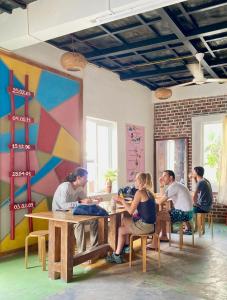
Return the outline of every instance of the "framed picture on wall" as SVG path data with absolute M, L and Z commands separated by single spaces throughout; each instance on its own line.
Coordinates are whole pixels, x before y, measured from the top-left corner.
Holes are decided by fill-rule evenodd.
M 137 173 L 140 172 L 144 172 L 145 166 L 145 129 L 143 126 L 138 126 L 130 124 L 126 124 L 126 159 L 127 177 L 127 181 L 129 182 L 133 182 Z
M 176 177 L 176 181 L 180 182 L 187 185 L 188 171 L 187 164 L 188 166 L 188 138 L 172 138 L 166 139 L 155 140 L 155 168 L 154 172 L 155 176 L 155 185 L 156 191 L 159 191 L 159 179 L 162 174 L 163 170 L 173 170 Z

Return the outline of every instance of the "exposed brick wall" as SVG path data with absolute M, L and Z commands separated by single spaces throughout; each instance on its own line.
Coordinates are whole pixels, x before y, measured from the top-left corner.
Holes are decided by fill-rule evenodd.
M 170 102 L 162 102 L 154 104 L 154 139 L 173 138 L 188 137 L 188 170 L 192 170 L 192 116 L 201 115 L 206 115 L 218 113 L 227 113 L 227 95 L 215 97 L 190 99 Z M 227 213 L 227 206 L 220 205 L 215 201 L 213 210 L 214 212 L 215 221 L 220 222 L 225 222 L 226 217 Z M 214 198 L 217 199 L 216 195 Z

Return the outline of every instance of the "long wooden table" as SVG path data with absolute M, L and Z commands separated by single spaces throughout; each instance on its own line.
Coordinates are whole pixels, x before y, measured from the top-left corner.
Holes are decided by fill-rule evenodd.
M 63 281 L 68 282 L 72 280 L 73 274 L 73 267 L 91 259 L 97 257 L 105 256 L 110 251 L 115 251 L 117 245 L 118 229 L 121 223 L 121 217 L 125 210 L 123 209 L 118 209 L 110 213 L 109 217 L 89 216 L 79 215 L 75 216 L 70 212 L 52 212 L 52 211 L 28 214 L 24 215 L 27 217 L 42 219 L 47 219 L 49 222 L 49 239 L 48 270 L 48 278 L 55 279 L 61 278 Z M 91 221 L 94 220 L 98 220 L 99 224 L 98 228 L 99 232 L 99 246 L 93 248 L 82 253 L 74 255 L 74 233 L 73 224 L 81 222 Z M 108 217 L 109 219 L 109 231 L 108 228 Z

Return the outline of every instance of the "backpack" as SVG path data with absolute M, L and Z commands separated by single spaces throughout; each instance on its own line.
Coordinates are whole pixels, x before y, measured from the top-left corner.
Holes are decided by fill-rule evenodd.
M 103 208 L 98 205 L 94 204 L 84 205 L 86 204 L 81 204 L 79 205 L 73 209 L 73 215 L 82 215 L 99 216 L 107 216 L 109 215 L 107 211 Z

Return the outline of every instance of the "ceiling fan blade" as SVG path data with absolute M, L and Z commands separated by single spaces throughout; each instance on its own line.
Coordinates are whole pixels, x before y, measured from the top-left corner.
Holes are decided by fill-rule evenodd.
M 213 83 L 211 82 L 216 83 L 214 82 L 219 83 L 223 83 L 227 82 L 227 78 L 213 78 L 209 79 L 210 78 L 206 79 L 206 82 L 210 82 Z
M 188 82 L 176 85 L 172 86 L 171 87 L 171 88 L 176 87 L 181 87 L 191 85 L 195 83 L 192 81 L 190 82 Z
M 199 64 L 197 63 L 195 64 L 188 64 L 187 66 L 190 71 L 197 82 L 198 81 L 202 81 L 204 78 L 203 70 L 202 69 L 200 63 Z
M 193 77 L 196 77 L 200 71 L 199 70 L 199 64 L 197 63 L 195 64 L 188 64 L 187 67 L 190 71 L 192 73 Z

